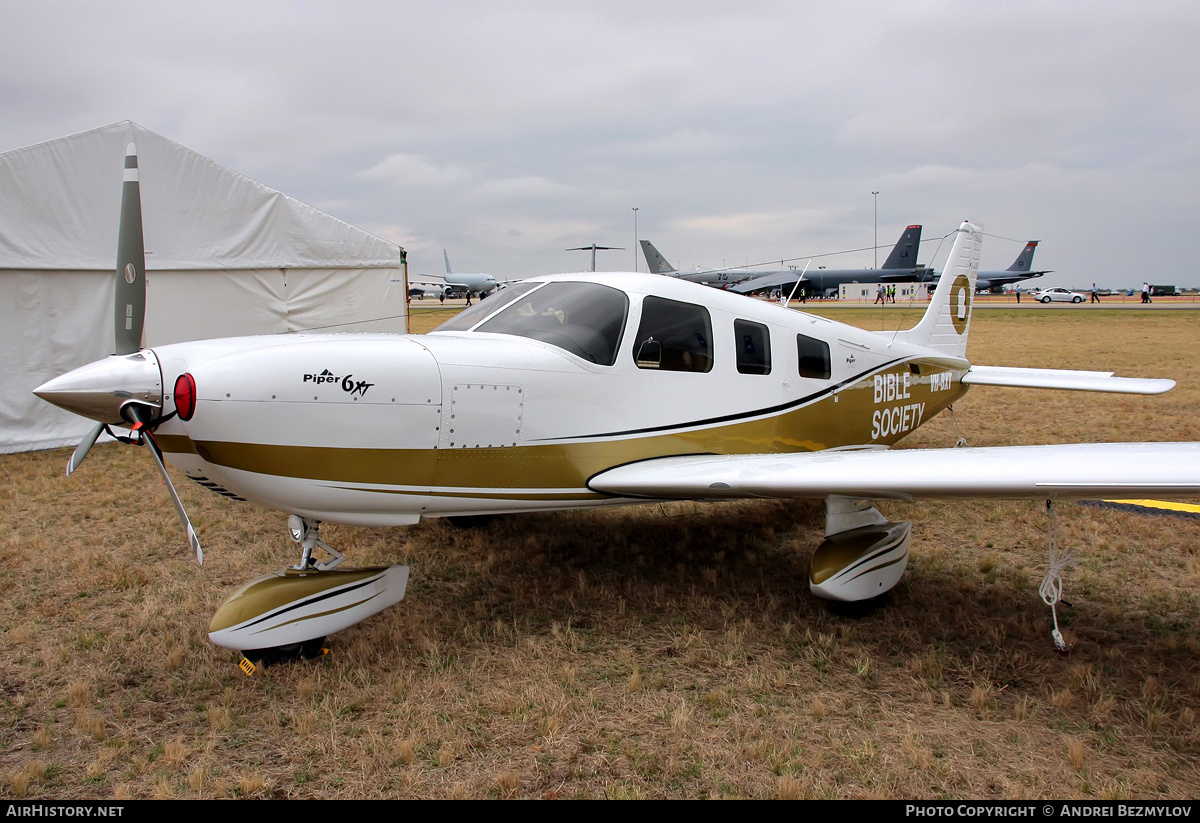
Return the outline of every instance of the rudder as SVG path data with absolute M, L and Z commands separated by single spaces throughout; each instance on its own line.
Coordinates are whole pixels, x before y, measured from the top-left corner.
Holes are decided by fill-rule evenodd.
M 671 274 L 677 271 L 648 240 L 641 240 L 640 242 L 648 267 L 649 272 L 663 274 Z
M 897 339 L 913 344 L 929 347 L 957 357 L 965 357 L 982 240 L 982 228 L 965 221 L 956 231 L 956 236 L 930 304 L 920 322 L 911 330 L 897 334 Z
M 1040 241 L 1028 241 L 1016 260 L 1006 271 L 1013 272 L 1029 272 L 1031 269 L 1033 256 L 1037 246 Z
M 917 267 L 917 259 L 922 231 L 922 225 L 908 225 L 897 243 L 882 266 L 881 269 L 909 269 Z

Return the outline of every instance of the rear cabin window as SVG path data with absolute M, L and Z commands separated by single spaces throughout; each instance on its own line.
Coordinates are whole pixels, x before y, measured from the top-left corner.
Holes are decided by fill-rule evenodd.
M 797 334 L 797 339 L 799 376 L 807 378 L 826 379 L 831 378 L 831 367 L 830 350 L 828 344 L 824 341 Z
M 762 375 L 771 374 L 770 334 L 766 325 L 740 319 L 734 321 L 734 332 L 736 347 L 737 369 L 739 373 Z
M 643 299 L 640 325 L 631 352 L 638 368 L 691 372 L 710 372 L 713 362 L 712 329 L 709 313 L 704 307 L 651 296 Z

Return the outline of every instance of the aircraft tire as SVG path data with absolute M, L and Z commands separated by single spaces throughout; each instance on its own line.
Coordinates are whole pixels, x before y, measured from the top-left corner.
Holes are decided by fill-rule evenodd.
M 456 528 L 463 529 L 473 529 L 485 527 L 494 519 L 494 515 L 463 515 L 459 516 L 449 516 L 445 518 L 450 524 Z
M 305 659 L 312 659 L 320 657 L 326 638 L 323 636 L 298 643 L 261 649 L 247 650 L 242 651 L 243 656 L 260 665 L 265 666 Z

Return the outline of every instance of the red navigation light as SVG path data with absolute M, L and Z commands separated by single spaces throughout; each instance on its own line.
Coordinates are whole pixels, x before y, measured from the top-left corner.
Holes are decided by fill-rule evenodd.
M 174 401 L 180 420 L 187 421 L 191 419 L 194 413 L 196 405 L 196 386 L 193 377 L 188 373 L 184 373 L 177 378 L 174 388 Z

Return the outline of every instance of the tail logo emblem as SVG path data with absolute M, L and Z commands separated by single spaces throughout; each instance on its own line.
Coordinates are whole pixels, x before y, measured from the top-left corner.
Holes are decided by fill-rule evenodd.
M 956 333 L 960 335 L 965 334 L 969 322 L 971 298 L 971 285 L 966 275 L 958 275 L 953 284 L 951 294 L 951 320 Z
M 136 270 L 133 263 L 127 263 L 124 272 L 124 279 L 128 284 L 132 284 L 136 278 Z

